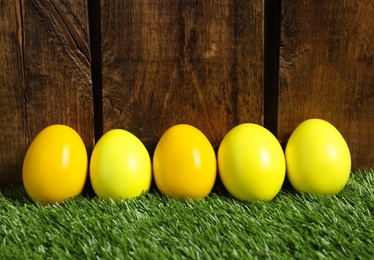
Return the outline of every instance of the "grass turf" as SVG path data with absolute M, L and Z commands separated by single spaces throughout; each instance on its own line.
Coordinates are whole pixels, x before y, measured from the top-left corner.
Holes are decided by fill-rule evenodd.
M 234 199 L 227 195 L 215 192 L 205 199 L 184 201 L 167 198 L 156 192 L 149 192 L 137 198 L 120 202 L 105 202 L 95 197 L 89 198 L 82 196 L 61 205 L 42 206 L 29 200 L 23 189 L 0 191 L 0 259 L 64 259 L 68 258 L 85 259 L 103 258 L 108 259 L 122 259 L 132 257 L 140 259 L 259 259 L 267 258 L 275 259 L 317 259 L 322 258 L 345 259 L 370 259 L 374 254 L 374 219 L 374 170 L 359 171 L 352 175 L 346 187 L 337 196 L 319 197 L 295 192 L 290 189 L 283 189 L 275 199 L 270 202 L 244 202 Z

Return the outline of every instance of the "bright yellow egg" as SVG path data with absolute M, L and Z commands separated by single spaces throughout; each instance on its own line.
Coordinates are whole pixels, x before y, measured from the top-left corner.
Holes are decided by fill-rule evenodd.
M 214 150 L 210 142 L 202 132 L 193 126 L 185 124 L 179 124 L 168 129 L 161 137 L 156 147 L 153 158 L 153 171 L 156 184 L 161 193 L 169 197 L 178 198 L 202 198 L 207 196 L 211 191 L 214 185 L 216 177 L 216 159 Z
M 229 131 L 223 139 L 220 145 L 217 156 L 219 173 L 222 183 L 232 196 L 238 199 L 255 201 L 259 200 L 266 201 L 272 200 L 279 192 L 284 181 L 286 168 L 284 154 L 280 144 L 274 135 L 269 131 L 260 125 L 249 123 L 245 123 L 235 127 Z
M 285 153 L 287 165 L 287 176 L 292 186 L 297 190 L 301 192 L 306 192 L 317 195 L 332 195 L 336 194 L 342 190 L 346 184 L 349 178 L 351 169 L 351 156 L 348 146 L 340 132 L 331 124 L 325 120 L 317 119 L 310 119 L 303 122 L 294 130 L 289 139 L 286 148 Z
M 97 143 L 94 148 L 91 156 L 90 165 L 90 178 L 93 189 L 97 196 L 103 199 L 107 200 L 111 199 L 115 200 L 128 199 L 138 196 L 143 192 L 149 191 L 152 179 L 152 169 L 150 156 L 144 144 L 134 135 L 126 130 L 118 129 L 113 129 L 104 134 Z
M 79 134 L 73 129 L 64 125 L 51 125 L 40 132 L 31 143 L 26 153 L 24 160 L 22 173 L 23 183 L 26 191 L 30 198 L 43 204 L 61 203 L 68 198 L 73 198 L 82 192 L 85 182 L 87 174 L 88 160 L 85 146 Z

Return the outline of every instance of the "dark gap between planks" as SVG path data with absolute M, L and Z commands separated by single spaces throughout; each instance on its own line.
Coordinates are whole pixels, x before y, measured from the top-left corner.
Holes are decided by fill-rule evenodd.
M 90 43 L 91 53 L 91 72 L 93 93 L 94 121 L 94 130 L 95 144 L 103 134 L 103 115 L 102 92 L 102 75 L 101 71 L 102 67 L 101 40 L 101 19 L 100 0 L 88 0 L 89 26 Z
M 265 0 L 264 29 L 264 71 L 263 75 L 264 85 L 264 126 L 276 136 L 277 136 L 278 122 L 278 102 L 279 90 L 278 86 L 279 76 L 279 50 L 280 42 L 281 10 L 281 0 Z

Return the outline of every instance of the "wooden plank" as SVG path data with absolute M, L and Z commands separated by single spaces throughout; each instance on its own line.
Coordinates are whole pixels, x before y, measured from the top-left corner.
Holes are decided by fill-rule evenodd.
M 263 123 L 263 35 L 264 1 L 259 0 L 251 1 L 218 0 L 212 1 L 174 1 L 170 0 L 152 1 L 148 0 L 128 1 L 101 1 L 102 45 L 102 65 L 104 132 L 114 128 L 124 128 L 138 136 L 145 144 L 148 149 L 152 151 L 163 132 L 173 124 L 186 123 L 196 126 L 205 134 L 216 148 L 229 129 L 242 122 Z
M 281 32 L 279 109 L 278 132 L 280 140 L 285 143 L 295 127 L 305 119 L 315 117 L 327 120 L 336 126 L 344 136 L 350 148 L 352 155 L 353 170 L 360 168 L 369 168 L 374 166 L 374 66 L 373 62 L 374 48 L 374 19 L 374 1 L 362 1 L 340 0 L 329 1 L 317 0 L 298 1 L 283 0 L 283 18 Z
M 23 61 L 21 21 L 19 1 L 0 1 L 0 79 L 0 130 L 0 187 L 12 186 L 13 184 L 18 185 L 22 182 L 20 173 L 24 154 L 27 148 L 25 124 L 25 111 L 23 101 L 24 82 L 23 79 Z
M 46 1 L 15 1 L 11 3 L 1 2 L 2 23 L 1 28 L 3 37 L 7 39 L 5 46 L 0 52 L 8 62 L 1 62 L 1 69 L 7 70 L 6 76 L 0 76 L 1 92 L 7 94 L 7 99 L 3 101 L 1 110 L 6 116 L 1 119 L 1 127 L 5 129 L 6 133 L 1 133 L 2 149 L 0 164 L 1 186 L 20 185 L 23 159 L 26 149 L 35 136 L 45 127 L 52 124 L 66 124 L 76 129 L 83 139 L 89 151 L 93 148 L 93 109 L 90 64 L 90 55 L 88 29 L 88 20 L 87 1 L 66 1 L 60 0 Z

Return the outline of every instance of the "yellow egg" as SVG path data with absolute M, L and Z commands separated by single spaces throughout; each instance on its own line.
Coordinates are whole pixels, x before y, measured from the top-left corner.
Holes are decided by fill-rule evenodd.
M 150 156 L 144 144 L 134 135 L 126 130 L 118 129 L 113 129 L 104 134 L 97 143 L 94 148 L 91 156 L 90 165 L 90 178 L 93 189 L 97 196 L 103 199 L 107 200 L 111 199 L 115 200 L 128 199 L 138 196 L 143 192 L 149 191 L 152 179 L 152 169 Z
M 272 200 L 279 192 L 284 181 L 286 168 L 284 154 L 280 144 L 273 134 L 262 126 L 256 124 L 246 123 L 237 126 L 230 130 L 223 139 L 218 150 L 218 168 L 220 177 L 223 184 L 233 197 L 241 200 L 245 200 L 258 201 L 256 200 L 268 201 Z
M 340 133 L 333 125 L 326 121 L 319 119 L 310 119 L 301 123 L 293 132 L 290 137 L 286 147 L 285 153 L 287 165 L 287 176 L 292 186 L 297 190 L 301 192 L 306 192 L 317 195 L 332 195 L 336 194 L 342 190 L 346 184 L 349 178 L 351 169 L 351 156 L 348 146 L 343 137 Z
M 214 185 L 216 177 L 216 159 L 214 149 L 204 134 L 199 130 L 191 125 L 183 124 L 179 124 L 168 129 L 161 137 L 156 147 L 153 158 L 153 171 L 156 184 L 161 193 L 169 197 L 178 198 L 202 198 L 207 196 L 211 191 Z
M 26 192 L 34 201 L 38 201 L 44 204 L 60 203 L 67 198 L 73 198 L 82 192 L 84 186 L 87 174 L 88 160 L 85 146 L 81 138 L 77 132 L 68 126 L 62 125 L 51 125 L 40 132 L 31 143 L 26 153 L 24 160 L 22 174 L 23 182 Z

